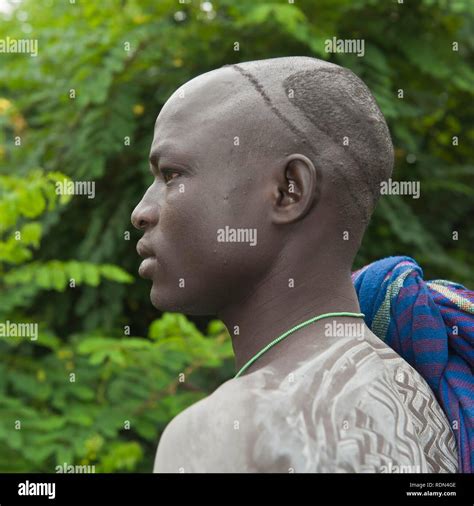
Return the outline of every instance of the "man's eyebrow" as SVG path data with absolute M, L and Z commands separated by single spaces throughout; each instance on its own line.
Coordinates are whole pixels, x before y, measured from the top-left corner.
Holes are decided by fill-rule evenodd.
M 173 152 L 174 144 L 167 142 L 163 142 L 158 145 L 152 150 L 149 157 L 149 161 L 154 167 L 158 167 L 158 163 L 160 158 L 164 157 Z
M 157 167 L 158 165 L 158 161 L 160 156 L 160 152 L 158 150 L 154 150 L 150 155 L 149 157 L 149 161 L 152 166 Z
M 155 147 L 150 153 L 149 158 L 150 167 L 152 174 L 159 173 L 159 165 L 160 159 L 168 161 L 172 159 L 174 163 L 183 167 L 183 170 L 193 171 L 193 167 L 184 161 L 185 159 L 185 155 L 181 154 L 183 157 L 183 163 L 177 163 L 176 157 L 178 157 L 179 149 L 173 144 L 167 142 Z

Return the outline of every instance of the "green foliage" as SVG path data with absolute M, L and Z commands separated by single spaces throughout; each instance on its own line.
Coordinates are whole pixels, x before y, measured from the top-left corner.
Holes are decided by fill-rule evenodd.
M 221 322 L 198 319 L 193 323 L 181 315 L 157 315 L 149 303 L 149 284 L 129 275 L 137 269 L 136 241 L 139 235 L 130 227 L 130 214 L 150 181 L 147 160 L 156 115 L 173 90 L 196 75 L 233 62 L 289 55 L 307 55 L 327 59 L 353 69 L 370 87 L 389 123 L 396 154 L 395 180 L 421 180 L 421 200 L 398 196 L 383 197 L 363 243 L 355 267 L 386 255 L 407 254 L 420 261 L 427 278 L 447 278 L 473 286 L 472 251 L 474 232 L 469 219 L 474 209 L 472 107 L 474 73 L 470 65 L 474 43 L 472 32 L 473 3 L 469 0 L 428 0 L 397 2 L 366 0 L 299 0 L 292 5 L 285 1 L 223 0 L 210 2 L 165 0 L 118 0 L 62 2 L 25 0 L 0 23 L 0 37 L 38 39 L 38 56 L 1 53 L 0 84 L 0 321 L 39 322 L 39 339 L 0 338 L 0 471 L 54 471 L 54 465 L 91 463 L 101 472 L 150 470 L 160 432 L 174 414 L 208 393 L 234 373 L 229 339 Z M 365 56 L 325 53 L 325 40 L 332 37 L 365 40 Z M 56 183 L 67 180 L 96 182 L 96 197 L 57 195 Z M 15 430 L 15 420 L 21 421 L 22 430 Z
M 0 351 L 4 357 L 0 366 L 0 437 L 2 448 L 0 455 L 0 471 L 27 471 L 32 469 L 51 473 L 57 465 L 94 465 L 96 472 L 149 470 L 160 432 L 169 420 L 186 407 L 208 395 L 199 385 L 203 381 L 202 368 L 221 366 L 223 361 L 233 355 L 230 340 L 225 330 L 205 336 L 180 314 L 166 314 L 152 324 L 153 338 L 105 336 L 100 333 L 70 336 L 67 343 L 59 339 L 49 340 L 40 332 L 36 342 L 19 338 L 3 338 L 0 342 Z M 175 331 L 186 328 L 185 338 Z M 21 421 L 21 429 L 15 428 L 17 421 Z
M 33 249 L 39 249 L 43 231 L 42 214 L 48 212 L 59 212 L 58 207 L 69 202 L 69 196 L 56 193 L 55 185 L 59 181 L 67 179 L 63 174 L 55 172 L 46 174 L 36 169 L 25 177 L 0 175 L 0 261 L 0 287 L 2 291 L 2 298 L 0 302 L 0 316 L 6 316 L 16 308 L 27 306 L 41 290 L 52 290 L 63 292 L 69 287 L 83 284 L 96 287 L 102 278 L 121 283 L 130 283 L 134 279 L 121 268 L 110 264 L 95 264 L 88 262 L 49 260 L 44 262 L 40 261 L 23 262 L 32 259 Z

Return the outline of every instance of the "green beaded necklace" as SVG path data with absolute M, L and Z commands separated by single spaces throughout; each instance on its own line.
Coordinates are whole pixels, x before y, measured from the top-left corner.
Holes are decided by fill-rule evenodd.
M 268 344 L 263 348 L 242 367 L 235 376 L 234 378 L 238 377 L 259 358 L 267 351 L 273 346 L 279 342 L 292 333 L 307 325 L 324 318 L 338 316 L 343 316 L 362 317 L 366 316 L 362 313 L 342 312 L 335 312 L 331 313 L 328 313 L 317 316 L 298 324 L 278 337 Z

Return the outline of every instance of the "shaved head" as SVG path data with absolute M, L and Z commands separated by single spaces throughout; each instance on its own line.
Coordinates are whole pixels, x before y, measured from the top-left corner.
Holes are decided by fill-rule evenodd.
M 367 88 L 352 72 L 327 62 L 304 56 L 255 61 L 226 66 L 199 76 L 181 86 L 164 105 L 157 119 L 150 156 L 151 169 L 155 179 L 132 215 L 134 226 L 145 230 L 141 249 L 155 258 L 155 262 L 145 262 L 144 275 L 154 279 L 151 298 L 157 308 L 194 314 L 215 314 L 234 299 L 244 297 L 276 270 L 280 273 L 297 267 L 309 271 L 334 262 L 348 273 L 379 195 L 380 182 L 390 177 L 393 163 L 393 150 L 387 126 L 377 104 Z M 225 229 L 256 235 L 252 244 L 218 238 Z M 185 283 L 186 290 L 176 290 L 178 283 Z M 288 271 L 288 279 L 296 275 Z
M 307 57 L 289 57 L 247 62 L 233 66 L 254 88 L 260 94 L 262 101 L 292 133 L 299 150 L 308 153 L 334 188 L 339 188 L 337 206 L 347 230 L 363 233 L 380 195 L 380 182 L 389 178 L 393 168 L 393 148 L 387 124 L 373 96 L 365 84 L 351 71 L 329 62 Z

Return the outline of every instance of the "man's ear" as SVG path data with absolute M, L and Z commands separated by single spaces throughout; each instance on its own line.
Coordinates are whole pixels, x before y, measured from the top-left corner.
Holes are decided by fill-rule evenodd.
M 309 158 L 300 154 L 293 154 L 287 158 L 285 162 L 275 176 L 273 192 L 272 207 L 272 222 L 279 224 L 290 223 L 302 219 L 319 200 L 321 181 L 320 173 Z

